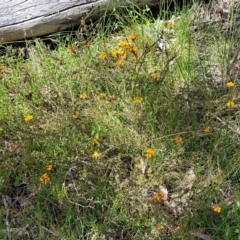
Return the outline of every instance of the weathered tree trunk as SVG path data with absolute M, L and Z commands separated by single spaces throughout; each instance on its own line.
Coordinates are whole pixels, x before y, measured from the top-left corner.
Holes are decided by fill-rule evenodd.
M 115 8 L 123 7 L 132 4 L 139 6 L 147 5 L 149 6 L 158 5 L 160 0 L 38 0 L 1 0 L 0 13 L 0 43 L 8 42 L 27 38 L 40 36 L 64 30 L 80 24 L 81 19 L 96 19 L 108 10 Z

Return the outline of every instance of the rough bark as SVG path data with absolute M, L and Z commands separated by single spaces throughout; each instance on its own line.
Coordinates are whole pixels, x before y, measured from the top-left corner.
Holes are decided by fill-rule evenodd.
M 92 19 L 97 19 L 108 10 L 115 8 L 125 7 L 126 6 L 132 4 L 139 6 L 147 5 L 149 6 L 158 5 L 160 0 L 39 0 L 41 1 L 33 0 L 1 0 L 0 19 L 0 43 L 8 42 L 27 38 L 40 36 L 64 30 L 80 24 L 80 22 L 83 18 L 87 20 Z

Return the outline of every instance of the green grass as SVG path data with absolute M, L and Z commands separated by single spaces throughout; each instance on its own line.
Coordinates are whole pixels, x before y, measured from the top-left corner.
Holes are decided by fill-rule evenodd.
M 87 39 L 82 36 L 87 33 L 79 31 L 77 38 L 72 35 L 55 40 L 58 46 L 52 51 L 39 39 L 27 42 L 30 59 L 15 55 L 10 47 L 6 48 L 6 55 L 0 58 L 1 69 L 0 74 L 0 175 L 2 198 L 0 204 L 0 211 L 2 218 L 0 225 L 0 239 L 13 239 L 135 239 L 200 239 L 193 235 L 203 233 L 215 240 L 229 239 L 234 240 L 240 237 L 239 203 L 240 199 L 239 182 L 239 84 L 233 64 L 229 64 L 231 57 L 239 48 L 236 36 L 226 37 L 219 23 L 210 24 L 205 27 L 197 27 L 192 18 L 198 6 L 194 4 L 172 13 L 162 11 L 163 22 L 153 19 L 149 9 L 125 9 L 125 14 L 112 11 L 110 19 L 102 18 L 99 22 L 97 31 Z M 165 51 L 157 48 L 160 34 L 171 47 Z M 168 26 L 169 20 L 174 13 L 174 27 L 171 31 Z M 45 172 L 49 177 L 45 184 L 39 180 Z M 233 101 L 235 105 L 232 109 L 226 106 L 228 101 Z M 214 206 L 222 207 L 220 213 L 214 213 Z M 164 200 L 156 200 L 156 194 L 164 195 Z M 147 157 L 146 153 L 151 148 L 155 154 Z M 230 80 L 236 84 L 231 88 L 226 87 Z M 50 164 L 54 167 L 49 171 L 45 168 Z M 136 39 L 129 39 L 130 34 L 136 35 Z M 110 54 L 117 49 L 116 58 Z M 102 52 L 106 53 L 106 58 L 100 58 Z M 175 137 L 181 137 L 182 142 L 177 142 Z M 203 131 L 210 126 L 209 133 Z M 32 117 L 26 122 L 26 115 Z M 157 230 L 159 226 L 163 226 L 163 230 Z M 140 102 L 136 103 L 136 96 Z

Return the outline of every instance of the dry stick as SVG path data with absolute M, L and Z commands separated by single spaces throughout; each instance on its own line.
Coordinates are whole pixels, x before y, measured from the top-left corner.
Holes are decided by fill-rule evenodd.
M 84 206 L 78 203 L 74 202 L 73 201 L 69 199 L 65 185 L 66 186 L 65 182 L 66 184 L 66 181 L 67 175 L 71 173 L 72 169 L 74 169 L 74 167 L 71 167 L 67 172 L 65 175 L 64 180 L 63 186 L 66 192 L 66 197 L 69 202 L 70 203 L 75 204 L 73 205 L 79 206 L 83 208 L 85 207 L 86 209 L 86 207 L 93 208 L 92 206 L 88 205 Z M 80 195 L 76 187 L 75 188 L 75 184 L 74 183 L 74 188 L 78 195 Z M 90 200 L 92 200 L 91 198 Z
M 157 40 L 144 51 L 139 60 L 140 64 L 137 71 L 137 76 L 139 75 L 140 69 L 142 66 L 144 62 L 145 58 L 145 56 L 146 56 L 149 51 L 150 53 L 151 48 L 152 48 L 160 41 L 161 37 L 161 36 L 157 38 Z M 167 73 L 169 70 L 169 65 L 177 56 L 175 53 L 173 56 L 168 59 L 166 64 L 165 64 L 164 68 L 161 73 L 160 82 L 163 82 L 167 75 Z M 167 57 L 169 57 L 168 54 L 167 49 L 165 52 Z M 137 64 L 138 64 L 137 62 L 135 68 L 137 68 Z

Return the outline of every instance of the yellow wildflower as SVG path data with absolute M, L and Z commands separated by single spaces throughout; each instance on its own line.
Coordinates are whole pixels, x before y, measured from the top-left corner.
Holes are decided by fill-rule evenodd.
M 80 99 L 85 100 L 89 99 L 88 98 L 88 95 L 86 93 L 82 93 L 81 95 L 80 93 Z
M 167 23 L 167 28 L 170 29 L 170 30 L 174 28 L 174 22 L 171 21 Z
M 115 49 L 111 51 L 111 55 L 113 58 L 117 58 L 118 56 L 118 49 Z
M 138 56 L 133 56 L 132 59 L 133 61 L 137 61 L 141 58 Z
M 234 82 L 230 81 L 227 83 L 227 87 L 230 88 L 234 87 L 235 83 L 234 85 Z
M 118 60 L 115 64 L 116 67 L 120 67 L 124 66 L 125 63 L 124 60 L 120 59 L 122 60 Z
M 45 174 L 44 174 L 39 178 L 40 182 L 44 184 L 48 184 L 50 182 L 50 178 L 46 172 Z
M 67 48 L 72 52 L 75 52 L 77 48 L 75 47 L 77 46 L 72 45 Z
M 32 120 L 33 120 L 33 115 L 28 115 L 25 117 L 25 121 L 28 122 Z
M 143 98 L 141 97 L 135 97 L 134 99 L 134 103 L 139 104 L 141 104 L 143 102 Z
M 126 41 L 119 41 L 118 46 L 120 47 L 124 47 L 125 48 L 129 46 L 130 44 Z
M 99 159 L 101 157 L 101 153 L 98 151 L 94 151 L 93 155 L 92 153 L 92 158 L 95 159 Z
M 232 101 L 228 101 L 226 105 L 227 107 L 231 109 L 235 107 L 235 103 Z
M 217 213 L 217 214 L 221 212 L 221 207 L 219 206 L 215 206 L 213 209 L 214 212 Z
M 204 133 L 208 134 L 209 132 L 210 134 L 211 128 L 209 126 L 204 129 Z
M 92 142 L 92 145 L 95 146 L 99 145 L 99 144 L 98 140 L 94 139 Z
M 159 77 L 160 76 L 156 73 L 153 73 L 151 76 L 152 79 L 157 80 Z
M 121 56 L 122 59 L 127 59 L 127 55 L 126 51 L 122 48 L 119 48 L 117 51 L 118 56 Z
M 157 201 L 164 201 L 165 199 L 165 195 L 162 193 L 158 193 L 154 195 L 154 199 Z
M 48 171 L 52 171 L 53 167 L 53 165 L 51 164 L 49 164 L 44 168 Z
M 126 60 L 127 58 L 127 53 L 126 53 L 122 55 L 121 58 L 122 60 Z
M 73 114 L 72 117 L 73 119 L 77 119 L 79 117 L 75 114 Z
M 100 55 L 100 58 L 104 60 L 105 58 L 106 60 L 107 54 L 106 52 L 102 52 Z
M 163 231 L 165 227 L 162 225 L 158 225 L 160 226 L 156 226 L 158 227 L 156 228 L 158 232 L 162 232 Z
M 105 93 L 101 93 L 96 97 L 99 99 L 103 99 L 107 96 L 106 95 Z
M 155 157 L 156 154 L 154 150 L 150 148 L 146 150 L 146 157 L 150 159 Z
M 129 35 L 129 39 L 133 41 L 137 39 L 137 38 L 136 34 L 132 33 Z
M 179 144 L 182 144 L 183 142 L 183 138 L 181 136 L 177 136 L 175 139 L 175 142 Z
M 139 57 L 139 53 L 137 48 L 135 47 L 131 49 L 133 50 L 131 51 L 138 59 Z
M 1 72 L 4 68 L 4 67 L 0 65 L 0 70 Z
M 130 52 L 132 52 L 134 47 L 132 47 L 134 46 L 126 41 L 120 41 L 118 44 L 118 47 L 119 45 L 120 49 L 124 49 Z

